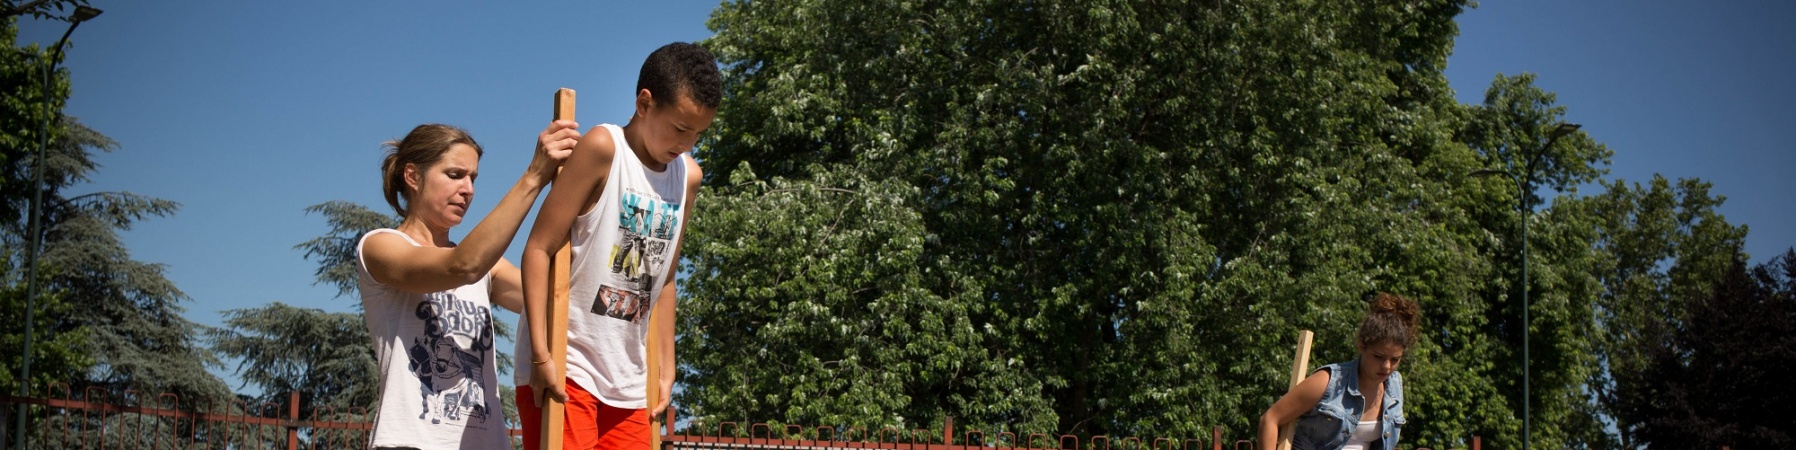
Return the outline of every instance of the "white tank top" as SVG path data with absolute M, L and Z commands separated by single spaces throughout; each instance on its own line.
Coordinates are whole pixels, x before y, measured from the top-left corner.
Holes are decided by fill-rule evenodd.
M 419 294 L 378 283 L 369 272 L 362 251 L 368 237 L 384 233 L 397 234 L 416 247 L 419 242 L 394 229 L 376 229 L 365 234 L 357 246 L 358 287 L 366 321 L 376 352 L 380 380 L 378 408 L 370 447 L 408 447 L 429 450 L 469 448 L 506 448 L 510 445 L 499 395 L 489 297 L 490 272 L 475 283 L 443 291 Z
M 569 232 L 571 248 L 567 377 L 606 404 L 623 409 L 646 409 L 646 338 L 648 319 L 667 280 L 675 248 L 682 234 L 686 191 L 687 165 L 684 154 L 669 163 L 663 172 L 651 172 L 637 157 L 618 126 L 609 124 L 600 126 L 611 134 L 615 149 L 611 168 L 598 202 L 588 213 L 577 217 Z M 528 385 L 533 357 L 527 331 L 517 341 L 514 383 Z M 529 330 L 526 318 L 518 329 Z
M 1378 421 L 1359 421 L 1347 442 L 1343 445 L 1342 450 L 1364 450 L 1368 448 L 1371 443 L 1379 437 Z

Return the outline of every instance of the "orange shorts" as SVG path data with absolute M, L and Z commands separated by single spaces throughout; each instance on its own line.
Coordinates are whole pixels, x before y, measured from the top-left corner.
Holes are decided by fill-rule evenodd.
M 604 404 L 591 394 L 568 379 L 564 384 L 568 396 L 563 431 L 563 450 L 649 450 L 651 429 L 646 409 L 623 409 Z M 536 405 L 536 398 L 529 385 L 516 387 L 518 409 L 523 432 L 524 450 L 540 450 L 541 408 Z

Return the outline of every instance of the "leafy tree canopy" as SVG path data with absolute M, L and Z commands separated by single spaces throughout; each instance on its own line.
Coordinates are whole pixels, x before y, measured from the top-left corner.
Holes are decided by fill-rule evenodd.
M 1786 412 L 1796 396 L 1782 377 L 1789 367 L 1796 367 L 1796 249 L 1760 265 L 1748 268 L 1742 259 L 1733 260 L 1723 279 L 1704 295 L 1688 300 L 1687 319 L 1678 327 L 1667 331 L 1671 338 L 1648 344 L 1644 366 L 1637 372 L 1617 372 L 1618 415 L 1634 426 L 1626 430 L 1634 442 L 1655 448 L 1784 448 L 1796 443 L 1796 418 Z
M 89 0 L 0 0 L 0 19 L 10 20 L 16 17 L 28 15 L 35 18 L 42 19 L 61 17 L 67 13 L 61 11 L 72 10 L 77 6 L 89 5 Z
M 1534 446 L 1612 446 L 1594 390 L 1605 377 L 1598 353 L 1612 344 L 1590 330 L 1610 319 L 1603 299 L 1622 283 L 1606 268 L 1629 225 L 1612 211 L 1662 207 L 1641 197 L 1590 198 L 1577 191 L 1604 177 L 1612 151 L 1581 132 L 1550 139 L 1568 112 L 1528 74 L 1495 77 L 1482 104 L 1459 104 L 1442 74 L 1465 2 L 1115 1 L 984 2 L 978 1 L 832 2 L 726 2 L 712 15 L 710 47 L 725 67 L 726 102 L 696 153 L 708 176 L 683 251 L 687 258 L 680 317 L 681 405 L 698 421 L 765 420 L 878 428 L 928 426 L 949 415 L 969 429 L 1121 435 L 1200 436 L 1217 424 L 1242 437 L 1285 386 L 1296 331 L 1315 330 L 1319 364 L 1354 358 L 1353 338 L 1368 292 L 1391 291 L 1422 302 L 1424 334 L 1404 365 L 1409 403 L 1404 446 L 1459 447 L 1474 433 L 1497 447 L 1519 447 L 1523 402 L 1532 404 Z M 1720 199 L 1692 186 L 1676 207 L 1692 226 L 1671 232 L 1693 243 L 1659 259 L 1698 281 L 1741 233 L 1712 212 Z M 1471 176 L 1482 168 L 1526 174 L 1537 191 L 1526 192 L 1509 179 Z M 1531 336 L 1531 398 L 1521 390 L 1523 329 Z M 1523 220 L 1528 222 L 1528 257 L 1521 254 Z
M 71 196 L 66 190 L 97 173 L 92 151 L 113 151 L 119 144 L 59 112 L 70 91 L 66 70 L 56 71 L 45 92 L 43 49 L 15 46 L 16 29 L 9 18 L 0 37 L 0 79 L 0 102 L 7 106 L 0 110 L 0 204 L 8 205 L 0 220 L 0 255 L 5 255 L 4 300 L 8 316 L 34 307 L 33 385 L 54 381 L 103 386 L 119 391 L 172 392 L 195 404 L 223 399 L 229 394 L 223 383 L 204 369 L 219 360 L 196 340 L 196 331 L 205 328 L 182 317 L 185 295 L 163 275 L 164 266 L 132 260 L 118 234 L 140 220 L 174 214 L 177 202 L 122 192 L 101 192 Z M 49 145 L 43 149 L 42 242 L 38 265 L 38 299 L 28 303 L 24 297 L 30 240 L 29 211 L 37 171 L 35 154 L 46 137 Z M 22 346 L 23 328 L 8 328 L 2 341 Z M 7 352 L 7 360 L 21 362 L 22 352 Z M 21 382 L 9 373 L 8 383 Z

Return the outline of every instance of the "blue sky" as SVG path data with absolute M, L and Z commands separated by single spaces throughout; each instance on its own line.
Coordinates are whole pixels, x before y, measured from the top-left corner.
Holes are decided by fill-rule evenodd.
M 1582 130 L 1614 151 L 1610 177 L 1645 183 L 1657 172 L 1671 179 L 1700 178 L 1713 184 L 1711 193 L 1727 198 L 1719 210 L 1730 222 L 1749 226 L 1746 249 L 1754 262 L 1762 262 L 1796 245 L 1796 179 L 1791 173 L 1796 167 L 1796 114 L 1788 106 L 1796 103 L 1796 86 L 1786 79 L 1796 67 L 1796 32 L 1786 22 L 1796 15 L 1796 3 L 1765 1 L 1694 2 L 1650 1 L 1637 2 L 1527 1 L 1488 1 L 1460 17 L 1460 37 L 1446 73 L 1461 103 L 1479 103 L 1495 74 L 1536 73 L 1538 86 L 1557 93 L 1558 103 L 1568 107 L 1567 121 L 1584 125 Z
M 441 122 L 465 127 L 486 147 L 475 206 L 456 236 L 469 229 L 521 172 L 536 133 L 546 125 L 555 88 L 576 88 L 581 126 L 627 120 L 636 72 L 643 57 L 661 44 L 706 38 L 705 21 L 716 2 L 700 1 L 538 3 L 525 7 L 499 2 L 324 2 L 200 1 L 158 2 L 94 0 L 105 13 L 74 32 L 64 65 L 73 73 L 74 92 L 66 111 L 122 144 L 118 151 L 97 158 L 103 166 L 78 192 L 122 190 L 179 201 L 183 208 L 173 217 L 145 220 L 124 235 L 129 249 L 138 260 L 166 264 L 168 277 L 191 297 L 186 317 L 204 325 L 218 325 L 221 311 L 276 302 L 346 312 L 358 301 L 312 282 L 314 265 L 292 246 L 327 231 L 323 219 L 302 209 L 324 201 L 345 200 L 385 209 L 378 187 L 379 144 L 423 122 Z M 1569 108 L 1568 119 L 1616 151 L 1611 177 L 1644 182 L 1654 174 L 1707 179 L 1729 201 L 1720 209 L 1730 221 L 1751 226 L 1747 250 L 1759 262 L 1796 244 L 1796 211 L 1791 201 L 1796 154 L 1786 144 L 1796 126 L 1796 85 L 1778 80 L 1796 64 L 1796 34 L 1780 23 L 1796 16 L 1796 5 L 1777 2 L 1726 2 L 1727 8 L 1692 2 L 1559 2 L 1491 1 L 1461 16 L 1461 36 L 1446 73 L 1461 102 L 1478 103 L 1495 74 L 1531 72 Z M 20 43 L 53 43 L 65 26 L 64 22 L 22 21 Z M 522 238 L 507 253 L 516 262 Z
M 710 1 L 584 2 L 524 7 L 505 2 L 324 2 L 194 1 L 162 2 L 93 0 L 105 13 L 75 30 L 63 66 L 71 70 L 75 87 L 66 112 L 121 143 L 118 151 L 97 158 L 103 166 L 80 192 L 122 190 L 178 201 L 183 206 L 176 216 L 142 221 L 124 236 L 134 259 L 166 264 L 168 277 L 191 298 L 185 316 L 203 325 L 218 326 L 223 310 L 256 307 L 272 302 L 349 312 L 359 299 L 337 296 L 334 287 L 313 284 L 315 265 L 292 246 L 329 231 L 322 217 L 304 213 L 304 207 L 332 200 L 346 200 L 387 211 L 379 186 L 380 143 L 401 137 L 419 123 L 438 122 L 464 127 L 485 147 L 474 205 L 466 222 L 451 235 L 464 235 L 522 173 L 537 135 L 549 122 L 554 90 L 564 86 L 578 91 L 578 118 L 583 127 L 629 119 L 637 71 L 647 54 L 666 42 L 699 40 L 711 35 L 704 23 L 715 3 Z M 63 22 L 22 22 L 20 42 L 53 44 L 66 28 Z M 523 241 L 521 232 L 507 254 L 517 262 Z M 515 314 L 502 313 L 498 320 L 516 324 Z

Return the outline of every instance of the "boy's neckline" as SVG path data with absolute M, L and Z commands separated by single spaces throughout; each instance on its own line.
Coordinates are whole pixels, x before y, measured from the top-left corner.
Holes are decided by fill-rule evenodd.
M 674 161 L 671 161 L 667 164 L 662 164 L 659 169 L 655 168 L 651 158 L 646 153 L 646 147 L 638 145 L 639 137 L 636 137 L 633 129 L 634 119 L 630 122 L 620 127 L 620 130 L 625 140 L 625 145 L 629 147 L 632 153 L 644 169 L 657 174 L 666 172 Z

